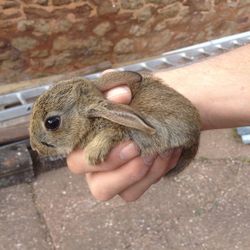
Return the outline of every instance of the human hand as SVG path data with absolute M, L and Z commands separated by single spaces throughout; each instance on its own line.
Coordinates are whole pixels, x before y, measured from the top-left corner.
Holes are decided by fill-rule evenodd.
M 139 149 L 132 141 L 125 141 L 114 148 L 110 153 L 106 161 L 96 166 L 91 166 L 87 164 L 84 158 L 84 149 L 72 152 L 67 158 L 67 163 L 69 168 L 73 173 L 85 175 L 88 185 L 93 196 L 98 200 L 106 201 L 118 195 L 126 201 L 136 201 L 150 186 L 158 181 L 177 164 L 179 158 L 181 153 L 181 149 L 168 150 L 168 151 L 161 155 L 155 155 L 148 157 L 141 157 Z M 126 86 L 122 86 L 110 90 L 105 93 L 106 98 L 114 102 L 128 104 L 131 99 L 131 90 Z

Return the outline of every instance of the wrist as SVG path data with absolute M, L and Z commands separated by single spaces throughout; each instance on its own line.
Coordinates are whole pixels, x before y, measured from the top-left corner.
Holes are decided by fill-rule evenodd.
M 182 68 L 178 68 L 178 69 L 163 71 L 155 72 L 154 75 L 158 78 L 162 80 L 162 82 L 175 90 L 191 101 L 191 102 L 197 109 L 200 115 L 202 124 L 202 130 L 204 130 L 211 129 L 211 125 L 209 121 L 207 112 L 206 111 L 206 105 L 204 105 L 204 102 L 206 102 L 205 98 L 201 94 L 201 90 L 199 90 L 199 88 L 198 84 L 189 77 L 188 78 L 189 71 L 188 69 Z

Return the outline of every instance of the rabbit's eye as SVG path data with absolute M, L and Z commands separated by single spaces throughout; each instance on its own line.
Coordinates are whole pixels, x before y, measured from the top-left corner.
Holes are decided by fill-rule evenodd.
M 57 130 L 60 126 L 61 121 L 60 116 L 51 116 L 53 117 L 48 117 L 45 122 L 45 127 L 49 130 Z

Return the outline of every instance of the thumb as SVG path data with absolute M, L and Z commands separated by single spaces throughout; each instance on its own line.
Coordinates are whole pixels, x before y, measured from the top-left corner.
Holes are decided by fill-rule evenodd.
M 109 100 L 116 103 L 129 104 L 131 100 L 132 96 L 131 90 L 130 90 L 128 86 L 124 85 L 122 86 L 116 87 L 105 92 L 104 91 L 104 96 Z M 102 74 L 104 74 L 115 71 L 114 69 L 107 69 L 109 70 L 105 70 Z
M 115 88 L 114 88 L 104 93 L 105 97 L 109 100 L 113 102 L 125 104 L 129 104 L 132 96 L 131 91 L 128 86 L 120 86 Z

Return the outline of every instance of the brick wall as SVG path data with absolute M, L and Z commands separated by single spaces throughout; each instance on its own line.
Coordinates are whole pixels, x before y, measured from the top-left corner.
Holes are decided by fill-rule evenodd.
M 169 0 L 116 0 L 112 1 L 106 0 L 0 0 L 0 83 L 5 83 L 72 71 L 104 61 L 109 61 L 113 63 L 119 63 L 156 55 L 162 52 L 216 38 L 249 30 L 250 26 L 250 0 L 181 0 L 177 1 Z

